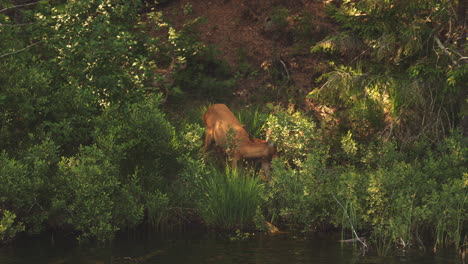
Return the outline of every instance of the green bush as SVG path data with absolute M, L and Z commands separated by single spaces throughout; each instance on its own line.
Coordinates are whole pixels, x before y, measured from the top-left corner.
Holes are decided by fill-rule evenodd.
M 0 241 L 3 241 L 14 238 L 17 233 L 20 232 L 24 231 L 25 229 L 24 225 L 20 222 L 15 223 L 16 215 L 7 210 L 3 210 L 3 215 L 0 219 Z
M 113 215 L 116 199 L 121 199 L 119 191 L 121 183 L 119 180 L 119 174 L 118 167 L 113 164 L 108 155 L 107 155 L 95 145 L 86 147 L 82 147 L 76 157 L 64 159 L 59 163 L 58 182 L 59 190 L 56 196 L 53 200 L 54 207 L 65 217 L 64 222 L 72 225 L 74 229 L 81 232 L 80 240 L 85 240 L 91 237 L 95 237 L 98 241 L 103 242 L 112 238 L 120 226 L 118 221 L 123 219 L 116 219 Z
M 122 214 L 122 218 L 140 214 L 128 214 L 139 208 L 144 208 L 147 213 L 147 221 L 151 226 L 156 228 L 160 227 L 164 221 L 169 201 L 166 192 L 169 191 L 170 182 L 175 180 L 183 161 L 179 158 L 180 152 L 187 144 L 183 139 L 176 136 L 175 129 L 167 120 L 165 114 L 158 108 L 160 97 L 152 97 L 140 103 L 130 104 L 124 107 L 109 108 L 98 121 L 95 135 L 97 144 L 109 158 L 118 169 L 119 175 L 118 179 L 127 189 L 124 194 L 129 198 L 116 205 L 123 206 L 122 210 L 115 210 L 114 215 Z M 141 222 L 139 217 L 131 221 L 131 227 Z M 128 200 L 134 201 L 129 205 Z M 136 208 L 133 204 L 137 204 Z
M 139 103 L 130 104 L 122 106 L 118 106 L 107 109 L 97 122 L 97 127 L 94 135 L 97 144 L 105 153 L 111 157 L 113 162 L 119 165 L 119 170 L 124 178 L 134 174 L 137 169 L 143 185 L 152 188 L 159 182 L 158 178 L 162 177 L 168 179 L 175 175 L 179 166 L 177 161 L 179 142 L 176 136 L 174 127 L 168 122 L 164 113 L 159 108 L 160 97 L 155 96 Z
M 182 54 L 187 60 L 187 64 L 185 69 L 178 72 L 175 76 L 175 80 L 174 85 L 177 86 L 191 98 L 193 97 L 209 101 L 227 99 L 231 94 L 236 82 L 229 65 L 224 61 L 218 58 L 218 51 L 212 46 L 204 46 L 198 41 L 198 36 L 194 36 L 191 30 L 198 31 L 190 27 L 186 27 L 176 37 L 176 41 L 177 45 L 184 45 L 188 48 Z
M 369 183 L 367 187 L 367 210 L 362 218 L 365 222 L 373 231 L 371 237 L 371 242 L 375 244 L 380 254 L 385 255 L 392 243 L 403 243 L 404 246 L 409 243 L 412 235 L 412 231 L 414 227 L 414 209 L 417 205 L 418 191 L 417 187 L 413 185 L 418 177 L 417 169 L 406 163 L 395 163 L 391 168 L 379 168 L 374 171 L 370 171 L 367 177 L 369 177 Z
M 338 32 L 328 36 L 312 48 L 312 52 L 321 52 L 330 53 L 332 71 L 324 73 L 318 80 L 317 87 L 310 94 L 315 100 L 327 105 L 334 105 L 348 111 L 338 111 L 334 114 L 340 119 L 340 126 L 351 130 L 358 137 L 367 138 L 371 135 L 384 135 L 388 138 L 394 138 L 401 142 L 414 142 L 425 137 L 433 141 L 441 139 L 449 134 L 448 128 L 460 123 L 467 114 L 462 111 L 467 107 L 465 85 L 468 75 L 466 63 L 458 63 L 459 55 L 465 53 L 467 46 L 456 41 L 456 36 L 466 31 L 463 26 L 450 30 L 452 24 L 463 25 L 463 16 L 458 15 L 456 9 L 464 10 L 463 2 L 453 3 L 446 0 L 437 2 L 432 0 L 408 1 L 398 3 L 366 1 L 348 1 L 337 7 L 332 5 L 328 6 L 329 15 L 339 24 Z M 452 10 L 439 7 L 453 5 Z M 425 23 L 431 16 L 431 23 Z M 426 39 L 434 40 L 429 42 L 422 41 Z M 438 28 L 445 28 L 441 32 Z
M 204 193 L 202 189 L 204 179 L 209 176 L 209 168 L 204 159 L 191 157 L 190 155 L 184 155 L 179 159 L 183 159 L 185 165 L 183 169 L 178 176 L 179 182 L 178 180 L 179 189 L 177 193 L 179 197 L 180 204 L 187 208 L 196 208 L 198 204 L 201 204 L 201 202 L 204 197 Z
M 290 226 L 294 230 L 313 231 L 320 228 L 341 227 L 344 238 L 354 237 L 355 230 L 359 235 L 368 233 L 368 245 L 382 255 L 388 254 L 395 246 L 403 248 L 414 246 L 422 246 L 420 237 L 425 236 L 433 238 L 434 249 L 442 246 L 453 245 L 457 248 L 462 245 L 468 217 L 466 208 L 467 190 L 467 182 L 466 159 L 468 152 L 460 133 L 456 132 L 444 141 L 431 148 L 427 142 L 417 142 L 413 151 L 402 152 L 396 144 L 390 142 L 359 145 L 353 140 L 351 133 L 342 138 L 343 149 L 337 154 L 346 156 L 341 166 L 331 163 L 329 158 L 337 153 L 328 153 L 324 147 L 311 145 L 307 146 L 310 136 L 292 143 L 288 141 L 301 131 L 309 131 L 313 136 L 316 130 L 312 129 L 308 130 L 291 124 L 302 124 L 301 119 L 297 117 L 295 122 L 280 122 L 276 120 L 291 120 L 293 115 L 284 114 L 269 120 L 269 125 L 277 139 L 281 158 L 273 161 L 273 178 L 267 188 L 267 200 L 265 205 L 270 217 L 278 223 Z M 288 158 L 293 160 L 294 166 L 285 166 Z M 293 144 L 299 142 L 304 144 Z
M 300 167 L 302 163 L 310 152 L 320 152 L 326 156 L 328 149 L 321 143 L 321 131 L 316 126 L 316 124 L 300 112 L 287 112 L 283 110 L 279 110 L 270 115 L 266 121 L 265 128 L 269 141 L 273 142 L 280 156 L 281 156 L 289 163 Z
M 284 167 L 284 160 L 280 159 L 274 160 L 272 164 L 273 172 L 273 177 L 267 188 L 267 201 L 266 206 L 273 221 L 282 224 L 289 225 L 293 230 L 312 231 L 324 224 L 328 224 L 332 215 L 332 211 L 335 206 L 331 195 L 335 181 L 333 179 L 333 175 L 324 170 L 327 158 L 320 153 L 312 152 L 308 154 L 302 162 L 300 168 Z
M 43 230 L 45 222 L 49 217 L 50 211 L 50 195 L 53 195 L 55 185 L 54 177 L 58 160 L 57 147 L 49 138 L 38 145 L 35 145 L 25 151 L 18 159 L 12 158 L 4 151 L 0 155 L 0 208 L 8 210 L 16 215 L 20 221 L 24 223 L 27 231 L 36 233 Z

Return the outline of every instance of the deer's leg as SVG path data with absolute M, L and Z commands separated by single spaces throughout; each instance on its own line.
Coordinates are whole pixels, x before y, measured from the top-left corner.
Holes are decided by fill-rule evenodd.
M 212 129 L 206 129 L 205 134 L 204 151 L 205 152 L 206 152 L 208 148 L 211 144 L 213 140 L 213 136 Z
M 233 157 L 232 158 L 231 163 L 231 167 L 233 170 L 237 170 L 237 167 L 239 158 Z
M 261 166 L 264 172 L 266 180 L 269 182 L 271 179 L 271 163 L 267 161 L 262 161 L 262 166 Z

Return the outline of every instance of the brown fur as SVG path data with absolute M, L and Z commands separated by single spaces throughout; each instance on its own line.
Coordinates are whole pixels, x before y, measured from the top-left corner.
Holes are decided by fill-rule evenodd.
M 236 170 L 238 161 L 245 158 L 254 158 L 261 159 L 263 168 L 268 178 L 269 176 L 270 161 L 274 153 L 274 149 L 272 145 L 265 141 L 257 139 L 251 140 L 248 134 L 242 125 L 225 104 L 213 104 L 206 112 L 203 117 L 206 129 L 204 150 L 206 151 L 210 144 L 214 141 L 219 146 L 223 147 L 231 159 L 231 167 Z M 234 133 L 232 134 L 233 138 L 227 140 L 227 136 L 231 128 Z M 224 148 L 233 142 L 234 148 L 228 151 Z

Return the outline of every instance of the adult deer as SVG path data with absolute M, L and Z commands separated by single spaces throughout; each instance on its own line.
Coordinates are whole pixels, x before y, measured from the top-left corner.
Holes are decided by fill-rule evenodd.
M 245 158 L 252 158 L 261 159 L 263 169 L 268 179 L 270 176 L 270 161 L 274 153 L 274 146 L 266 141 L 255 139 L 251 140 L 248 134 L 242 125 L 225 104 L 214 104 L 207 110 L 203 117 L 206 128 L 204 150 L 206 151 L 213 141 L 224 149 L 231 160 L 231 167 L 236 170 L 238 161 Z

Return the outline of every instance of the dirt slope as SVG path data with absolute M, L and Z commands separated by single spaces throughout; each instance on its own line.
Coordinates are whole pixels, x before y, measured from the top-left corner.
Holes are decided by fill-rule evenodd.
M 177 0 L 157 7 L 163 11 L 165 18 L 176 28 L 182 27 L 184 21 L 198 17 L 203 17 L 208 21 L 200 27 L 201 38 L 203 42 L 214 45 L 221 53 L 222 58 L 230 64 L 234 69 L 239 69 L 240 63 L 248 63 L 251 68 L 259 73 L 253 78 L 245 78 L 239 82 L 236 94 L 241 98 L 248 99 L 255 90 L 261 86 L 269 85 L 272 77 L 268 68 L 275 62 L 280 62 L 285 75 L 290 79 L 290 88 L 287 92 L 293 92 L 302 97 L 313 89 L 315 85 L 314 81 L 327 66 L 314 54 L 310 54 L 310 46 L 330 32 L 334 30 L 333 24 L 329 22 L 324 11 L 325 4 L 323 1 L 303 0 Z

